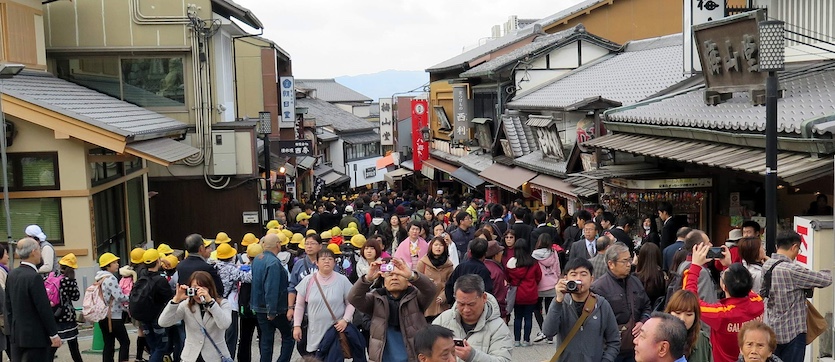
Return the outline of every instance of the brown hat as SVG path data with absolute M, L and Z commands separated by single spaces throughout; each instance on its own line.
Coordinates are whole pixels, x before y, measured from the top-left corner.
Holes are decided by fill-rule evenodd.
M 401 206 L 397 206 L 395 210 L 395 214 L 402 217 L 408 216 L 405 207 Z
M 486 254 L 486 258 L 491 258 L 503 251 L 505 248 L 499 244 L 496 240 L 492 240 L 488 241 L 488 248 Z

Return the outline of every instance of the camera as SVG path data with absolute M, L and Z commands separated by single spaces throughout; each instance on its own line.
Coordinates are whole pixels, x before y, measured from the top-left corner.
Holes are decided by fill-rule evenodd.
M 583 282 L 579 281 L 570 280 L 566 282 L 566 291 L 569 293 L 575 293 L 579 292 L 579 289 Z
M 711 247 L 708 251 L 707 255 L 705 256 L 709 259 L 720 259 L 724 258 L 724 254 L 722 248 L 720 247 Z
M 380 271 L 383 272 L 392 272 L 394 269 L 394 265 L 391 263 L 385 263 L 387 264 L 382 264 L 380 267 Z
M 196 295 L 196 288 L 189 287 L 186 291 L 186 295 L 189 297 L 192 297 Z

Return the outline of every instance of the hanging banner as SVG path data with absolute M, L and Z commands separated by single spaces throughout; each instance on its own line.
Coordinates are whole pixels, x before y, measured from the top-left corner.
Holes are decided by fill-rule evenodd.
M 472 127 L 471 121 L 473 117 L 473 103 L 469 96 L 469 90 L 467 84 L 453 85 L 453 105 L 455 118 L 454 122 L 454 139 L 457 141 L 462 142 L 470 140 L 470 131 Z
M 381 146 L 394 146 L 394 130 L 392 102 L 392 98 L 379 98 L 380 116 L 380 128 Z
M 279 85 L 280 95 L 280 102 L 281 110 L 280 108 L 279 127 L 282 128 L 293 128 L 295 124 L 295 100 L 294 77 L 290 76 L 285 77 L 280 77 Z
M 726 0 L 686 0 L 684 7 L 683 35 L 684 39 L 684 70 L 685 74 L 691 74 L 701 71 L 702 67 L 698 57 L 697 46 L 693 37 L 692 30 L 692 26 L 701 24 L 725 18 Z
M 426 99 L 411 99 L 412 119 L 412 137 L 413 153 L 414 171 L 420 171 L 422 168 L 422 161 L 429 159 L 429 146 L 427 141 L 423 137 L 424 132 L 421 131 L 425 128 L 428 128 L 428 112 L 427 114 L 428 103 Z

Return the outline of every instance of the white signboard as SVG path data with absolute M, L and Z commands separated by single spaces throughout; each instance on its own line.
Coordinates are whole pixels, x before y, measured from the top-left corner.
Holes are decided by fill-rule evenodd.
M 383 156 L 349 162 L 347 163 L 348 175 L 351 179 L 350 184 L 351 188 L 361 187 L 379 182 L 384 181 L 384 176 L 387 172 L 387 169 L 376 169 L 376 162 L 382 158 Z
M 280 77 L 279 83 L 280 99 L 280 107 L 279 128 L 294 128 L 295 122 L 295 100 L 294 77 L 290 76 L 285 77 Z
M 724 18 L 726 4 L 726 0 L 686 0 L 684 8 L 684 19 L 683 23 L 684 27 L 683 32 L 685 48 L 684 51 L 684 73 L 691 74 L 694 72 L 701 71 L 701 66 L 695 42 L 693 37 L 692 26 L 705 23 L 711 21 Z
M 794 226 L 795 230 L 801 237 L 800 253 L 796 258 L 797 263 L 806 267 L 814 270 L 814 257 L 815 231 L 811 224 L 811 219 L 800 217 L 794 217 Z
M 394 128 L 393 115 L 392 98 L 379 98 L 380 116 L 380 128 L 381 146 L 394 146 Z

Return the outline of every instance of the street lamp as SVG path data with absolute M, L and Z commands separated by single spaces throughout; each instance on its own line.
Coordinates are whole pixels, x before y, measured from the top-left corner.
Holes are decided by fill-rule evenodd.
M 766 205 L 766 251 L 769 255 L 776 251 L 777 214 L 777 154 L 778 150 L 777 139 L 777 103 L 779 88 L 779 84 L 776 72 L 784 70 L 785 56 L 784 22 L 776 20 L 759 22 L 760 59 L 759 61 L 760 71 L 767 71 L 768 75 L 766 79 L 766 173 L 765 177 Z
M 272 193 L 272 188 L 270 184 L 270 172 L 271 168 L 270 161 L 270 149 L 269 136 L 272 130 L 271 123 L 271 112 L 259 112 L 259 119 L 257 125 L 257 131 L 263 138 L 264 162 L 266 194 L 266 203 L 265 207 L 266 211 L 266 217 L 264 221 L 264 225 L 273 218 L 271 203 Z
M 20 73 L 25 67 L 24 65 L 11 63 L 0 63 L 0 162 L 2 165 L 2 170 L 4 206 L 8 245 L 9 250 L 10 266 L 13 265 L 13 257 L 14 253 L 13 246 L 15 242 L 12 237 L 11 224 L 8 178 L 7 145 L 7 140 L 5 115 L 2 109 L 2 91 L 3 79 L 11 78 Z

